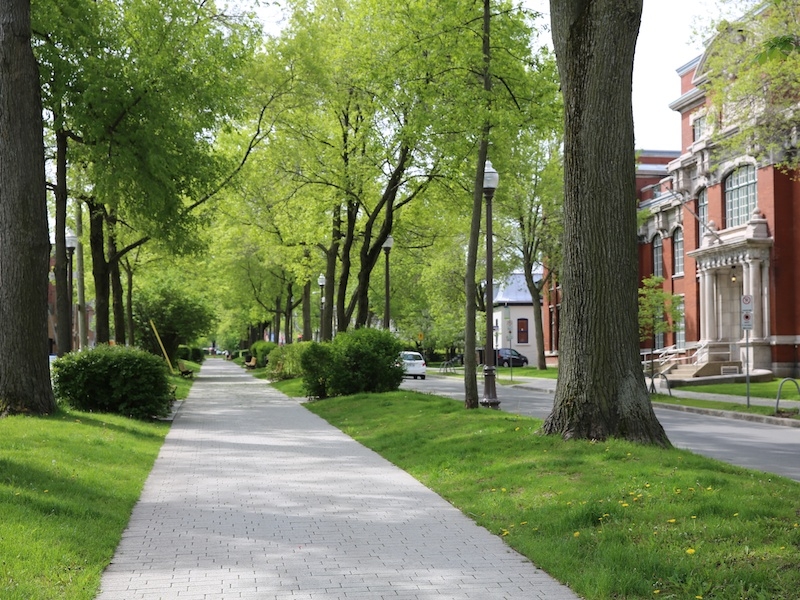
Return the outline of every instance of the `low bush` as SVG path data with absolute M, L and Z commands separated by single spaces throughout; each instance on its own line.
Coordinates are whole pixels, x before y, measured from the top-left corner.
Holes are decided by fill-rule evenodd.
M 324 343 L 317 343 L 311 342 L 301 355 L 301 359 L 303 386 L 305 394 L 310 397 L 324 398 L 328 397 L 328 379 L 331 368 L 332 354 L 330 344 Z
M 114 413 L 139 419 L 146 419 L 156 416 L 165 416 L 169 412 L 174 395 L 168 382 L 168 368 L 162 359 L 145 351 L 128 347 L 102 345 L 90 350 L 68 354 L 55 360 L 53 364 L 53 388 L 57 401 L 64 403 L 75 409 L 92 412 Z
M 338 335 L 331 344 L 332 361 L 327 376 L 327 396 L 333 396 L 393 391 L 399 388 L 403 375 L 403 368 L 398 361 L 398 356 L 403 346 L 394 335 L 384 330 L 362 328 Z
M 283 380 L 301 377 L 303 373 L 303 369 L 301 361 L 302 353 L 311 346 L 312 342 L 300 342 L 277 347 L 272 350 L 268 357 L 267 370 L 267 374 L 270 379 L 277 380 Z
M 279 345 L 273 342 L 261 341 L 257 341 L 252 344 L 249 350 L 251 355 L 256 357 L 258 367 L 264 367 L 268 363 L 269 355 Z
M 194 346 L 180 345 L 177 352 L 177 358 L 180 360 L 187 360 L 198 363 L 202 363 L 206 357 L 203 348 Z

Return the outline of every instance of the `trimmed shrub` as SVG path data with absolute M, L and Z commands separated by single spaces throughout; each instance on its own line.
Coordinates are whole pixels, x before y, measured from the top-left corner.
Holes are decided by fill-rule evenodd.
M 324 398 L 328 397 L 328 381 L 329 373 L 332 368 L 332 353 L 330 344 L 324 343 L 309 342 L 300 357 L 301 365 L 303 373 L 303 387 L 307 396 L 311 397 Z
M 359 393 L 378 393 L 397 390 L 402 382 L 403 369 L 398 360 L 398 355 L 402 349 L 402 345 L 392 333 L 384 330 L 362 328 L 336 336 L 331 344 L 332 358 L 332 367 L 327 374 L 328 396 L 349 395 Z
M 206 357 L 203 348 L 199 347 L 180 345 L 177 351 L 177 358 L 181 360 L 187 360 L 198 363 L 202 363 Z
M 168 415 L 174 396 L 168 378 L 168 370 L 164 360 L 143 350 L 127 347 L 102 345 L 90 350 L 68 354 L 53 361 L 53 388 L 57 400 L 81 411 L 115 413 L 139 419 Z
M 269 354 L 279 345 L 273 342 L 261 341 L 256 341 L 251 345 L 250 350 L 251 355 L 256 357 L 258 367 L 265 367 L 269 359 Z
M 311 342 L 300 342 L 277 347 L 271 351 L 268 357 L 267 369 L 267 373 L 270 379 L 277 380 L 281 380 L 301 377 L 303 373 L 303 369 L 301 361 L 302 354 L 310 346 Z

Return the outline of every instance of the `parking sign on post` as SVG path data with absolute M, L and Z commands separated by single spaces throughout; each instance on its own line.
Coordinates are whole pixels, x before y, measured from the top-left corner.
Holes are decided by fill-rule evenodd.
M 743 295 L 741 298 L 741 325 L 743 330 L 747 331 L 753 329 L 753 323 L 752 312 L 753 300 L 752 295 Z

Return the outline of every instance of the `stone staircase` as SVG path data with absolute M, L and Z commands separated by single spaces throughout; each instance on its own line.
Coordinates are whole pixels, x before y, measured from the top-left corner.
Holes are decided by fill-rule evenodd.
M 693 378 L 695 373 L 698 369 L 697 365 L 687 364 L 680 364 L 674 366 L 666 373 L 670 380 L 687 380 Z

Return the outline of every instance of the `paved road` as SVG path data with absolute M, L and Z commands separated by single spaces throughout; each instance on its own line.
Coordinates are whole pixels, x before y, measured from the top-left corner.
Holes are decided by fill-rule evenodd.
M 800 482 L 800 428 L 771 425 L 720 417 L 656 408 L 656 414 L 674 446 L 682 448 L 736 465 L 785 476 Z M 551 382 L 524 383 L 528 387 L 498 386 L 498 396 L 501 400 L 500 410 L 544 419 L 549 413 L 553 402 L 553 392 L 535 388 L 553 387 Z M 429 376 L 426 380 L 404 380 L 403 387 L 459 399 L 464 397 L 463 380 L 457 378 Z M 482 391 L 482 382 L 479 376 L 479 387 Z
M 403 471 L 377 455 L 231 362 L 210 359 L 203 367 L 172 426 L 115 555 L 103 576 L 98 600 L 333 600 L 496 600 L 580 600 L 573 593 Z

